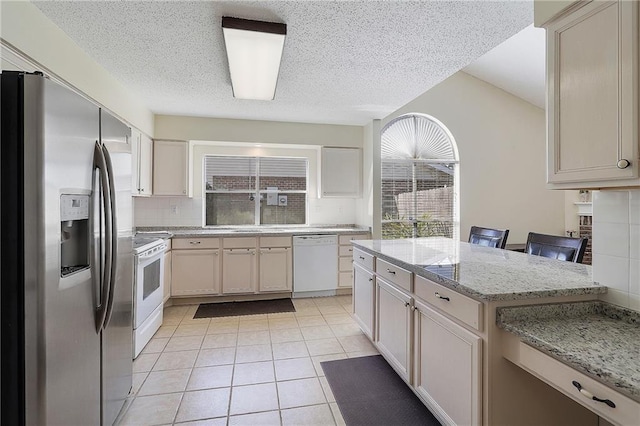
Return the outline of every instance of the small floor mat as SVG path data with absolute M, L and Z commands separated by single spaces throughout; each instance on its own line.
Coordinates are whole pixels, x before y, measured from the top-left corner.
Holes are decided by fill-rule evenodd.
M 382 356 L 378 355 L 339 360 L 320 362 L 326 377 L 347 426 L 366 425 L 411 425 L 440 426 L 439 422 L 389 365 Z
M 252 301 L 230 302 L 200 304 L 193 318 L 195 319 L 202 318 L 207 318 L 233 316 L 250 315 L 291 312 L 295 312 L 295 308 L 290 298 L 283 299 L 268 300 Z

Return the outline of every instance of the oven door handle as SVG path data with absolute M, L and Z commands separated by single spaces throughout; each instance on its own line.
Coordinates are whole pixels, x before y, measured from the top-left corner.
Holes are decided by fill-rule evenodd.
M 100 237 L 104 242 L 104 265 L 101 274 L 97 274 L 100 285 L 100 298 L 95 309 L 95 321 L 96 331 L 99 333 L 103 328 L 107 314 L 107 309 L 109 297 L 111 290 L 112 249 L 112 241 L 110 237 L 112 233 L 111 202 L 105 157 L 97 140 L 94 149 L 94 161 L 93 168 L 99 172 L 99 190 L 102 200 L 102 211 L 105 217 L 105 229 L 103 234 L 101 233 Z M 101 220 L 98 216 L 97 220 Z
M 110 214 L 111 220 L 110 234 L 106 237 L 111 240 L 110 266 L 110 279 L 109 294 L 105 319 L 102 329 L 106 329 L 110 321 L 113 311 L 114 296 L 117 283 L 117 268 L 118 240 L 116 210 L 116 195 L 113 174 L 113 169 L 110 155 L 105 145 L 102 145 L 102 150 L 104 155 L 107 174 L 111 210 Z

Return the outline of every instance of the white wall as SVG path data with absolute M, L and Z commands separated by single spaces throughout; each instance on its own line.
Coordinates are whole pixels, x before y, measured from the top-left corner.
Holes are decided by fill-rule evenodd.
M 383 120 L 383 125 L 393 118 L 405 113 L 416 112 L 429 114 L 441 121 L 450 130 L 457 142 L 460 158 L 460 232 L 462 241 L 468 239 L 468 231 L 472 225 L 510 229 L 508 243 L 524 243 L 529 231 L 560 235 L 564 235 L 565 213 L 564 191 L 553 191 L 545 189 L 546 173 L 546 149 L 545 114 L 543 110 L 504 91 L 462 72 L 458 72 L 430 90 L 401 108 Z
M 262 156 L 286 156 L 307 158 L 309 166 L 308 199 L 308 221 L 309 225 L 324 224 L 332 224 L 345 225 L 358 223 L 359 217 L 356 198 L 318 198 L 318 174 L 320 151 L 320 146 L 311 146 L 268 144 L 256 148 L 255 144 L 235 143 L 221 143 L 197 141 L 191 141 L 192 165 L 190 172 L 193 198 L 181 197 L 161 197 L 139 198 L 135 199 L 135 226 L 203 226 L 203 206 L 202 169 L 204 155 L 239 155 Z
M 374 175 L 375 164 L 374 155 L 374 136 L 379 139 L 380 129 L 380 120 L 373 120 L 364 127 L 362 158 L 362 186 L 362 197 L 358 199 L 356 203 L 357 217 L 356 223 L 362 226 L 367 226 L 373 229 L 374 218 L 373 217 Z
M 573 203 L 579 201 L 578 191 L 563 191 L 565 195 L 565 231 L 574 231 L 578 232 L 578 233 L 574 234 L 574 238 L 578 236 L 579 230 L 579 219 L 577 206 Z
M 205 154 L 238 155 L 262 155 L 307 157 L 309 161 L 308 223 L 312 225 L 321 224 L 360 224 L 359 209 L 356 198 L 318 198 L 318 182 L 319 150 L 321 146 L 363 147 L 364 130 L 362 126 L 331 125 L 285 122 L 157 115 L 155 119 L 155 139 L 191 140 L 191 161 L 190 175 L 193 198 L 189 199 L 182 197 L 170 198 L 164 197 L 138 198 L 135 202 L 135 226 L 199 226 L 203 225 L 202 196 L 202 159 Z
M 601 299 L 640 312 L 640 190 L 607 191 L 594 191 L 593 196 L 593 277 L 594 281 L 609 287 L 607 294 L 603 295 Z
M 363 141 L 363 127 L 359 126 L 314 124 L 306 123 L 282 122 L 179 116 L 156 115 L 155 120 L 155 137 L 159 139 L 166 139 L 264 143 L 329 146 L 340 147 L 362 147 Z
M 149 135 L 153 136 L 154 117 L 151 111 L 144 105 L 110 74 L 82 50 L 78 45 L 50 20 L 36 7 L 28 1 L 1 1 L 0 6 L 0 38 L 4 48 L 11 49 L 26 57 L 47 75 L 55 76 L 72 86 L 125 121 Z

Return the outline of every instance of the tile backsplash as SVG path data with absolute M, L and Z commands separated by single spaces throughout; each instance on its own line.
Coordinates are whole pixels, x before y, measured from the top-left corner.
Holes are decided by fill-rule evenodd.
M 625 307 L 640 311 L 640 190 L 608 191 L 595 191 L 593 195 L 593 280 L 609 287 L 608 294 L 601 296 L 603 300 Z
M 202 198 L 174 197 L 134 197 L 134 225 L 138 227 L 149 226 L 202 226 Z

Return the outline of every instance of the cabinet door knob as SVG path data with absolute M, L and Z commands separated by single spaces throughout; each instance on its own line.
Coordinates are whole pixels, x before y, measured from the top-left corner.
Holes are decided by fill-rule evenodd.
M 394 275 L 396 274 L 396 272 L 391 270 L 387 268 L 387 270 L 386 268 L 387 273 Z
M 368 281 L 371 282 L 373 281 L 373 278 L 368 278 Z
M 358 257 L 362 260 L 364 260 L 366 259 L 362 256 L 360 256 Z
M 410 303 L 409 302 L 405 302 L 404 305 L 405 307 L 409 307 Z
M 631 165 L 630 161 L 629 161 L 625 159 L 622 159 L 617 162 L 617 167 L 620 169 L 624 169 L 630 166 Z

